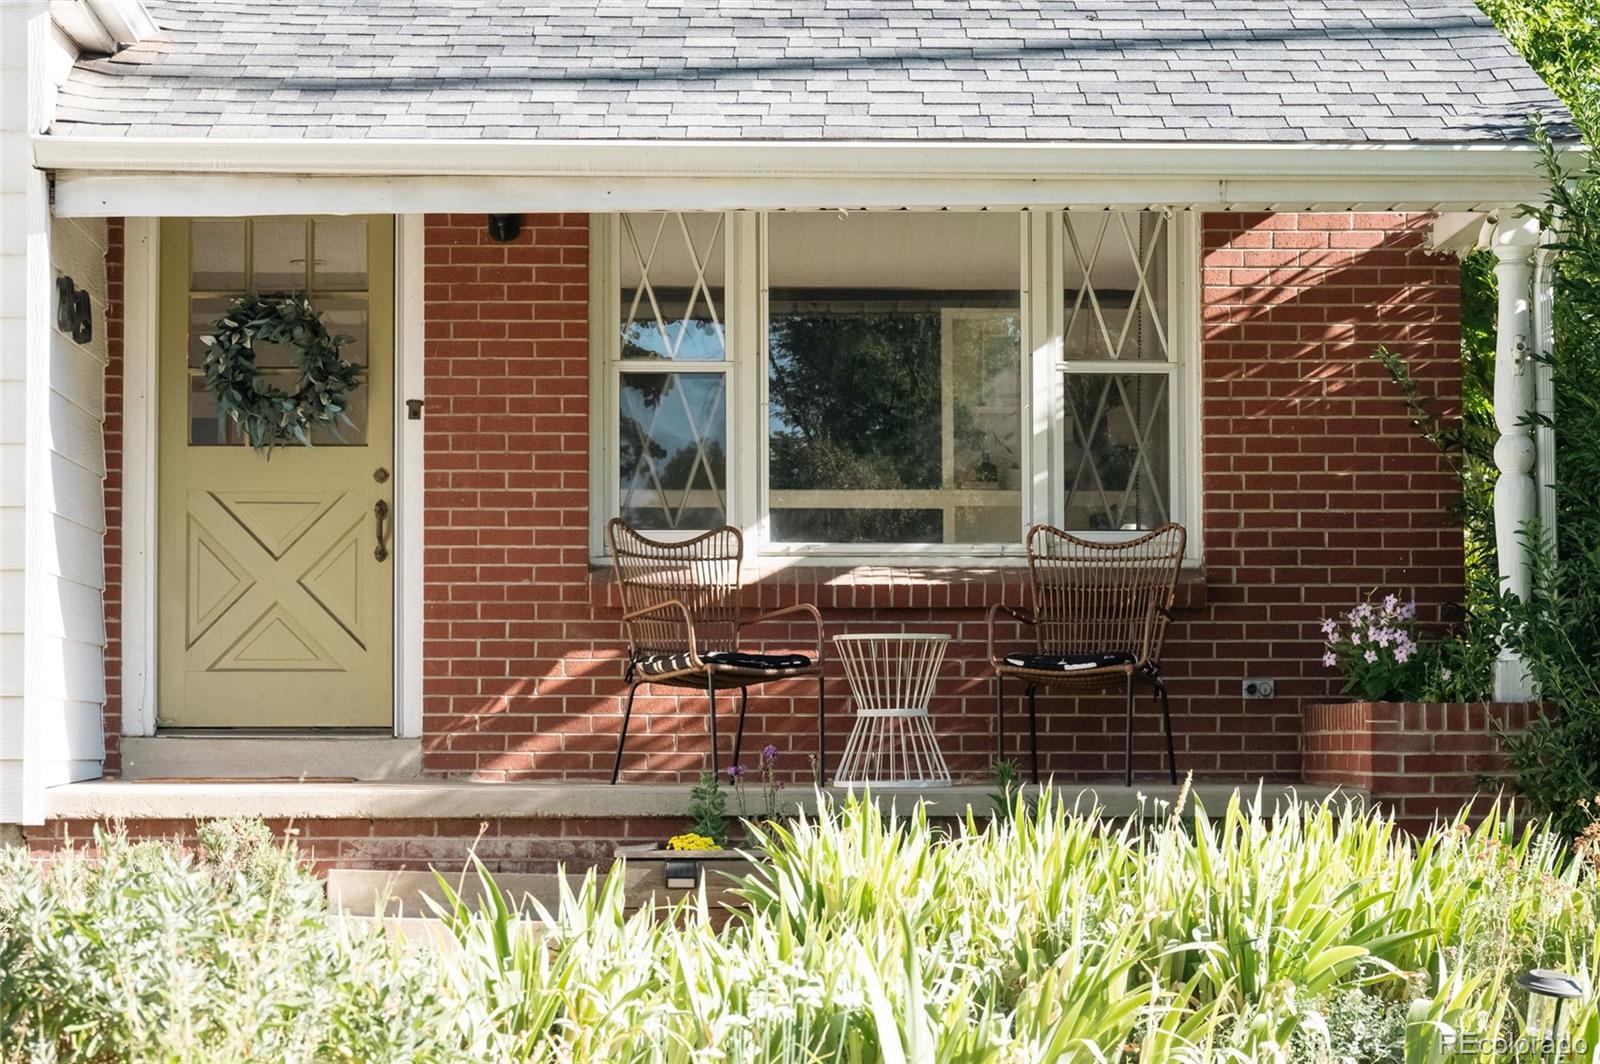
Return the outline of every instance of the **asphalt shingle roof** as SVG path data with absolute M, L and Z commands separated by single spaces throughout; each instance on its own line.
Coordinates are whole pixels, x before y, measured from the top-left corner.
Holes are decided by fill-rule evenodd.
M 62 89 L 51 134 L 67 136 L 598 139 L 869 139 L 1272 142 L 1477 142 L 1526 139 L 1528 114 L 1565 117 L 1553 95 L 1469 0 L 599 0 L 595 3 L 439 0 L 147 0 L 162 32 L 112 57 L 80 60 Z

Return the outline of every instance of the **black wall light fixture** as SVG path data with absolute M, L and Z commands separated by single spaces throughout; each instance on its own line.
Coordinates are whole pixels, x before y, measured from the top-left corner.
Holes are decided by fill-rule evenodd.
M 58 300 L 56 318 L 57 328 L 78 344 L 91 342 L 93 334 L 92 303 L 88 292 L 77 289 L 71 277 L 63 275 L 57 278 Z
M 508 242 L 515 239 L 520 233 L 522 226 L 522 214 L 488 214 L 488 231 L 491 238 L 498 242 Z

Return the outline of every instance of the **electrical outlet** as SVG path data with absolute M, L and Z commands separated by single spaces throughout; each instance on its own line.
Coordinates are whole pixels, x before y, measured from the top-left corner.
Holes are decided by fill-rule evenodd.
M 1242 683 L 1242 696 L 1246 699 L 1269 699 L 1275 696 L 1275 680 L 1268 678 L 1245 678 Z

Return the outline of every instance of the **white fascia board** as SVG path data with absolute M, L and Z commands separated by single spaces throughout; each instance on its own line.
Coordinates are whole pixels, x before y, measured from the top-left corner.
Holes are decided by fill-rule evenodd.
M 218 140 L 38 136 L 33 141 L 35 166 L 57 173 L 57 212 L 61 216 L 298 213 L 660 209 L 965 208 L 1170 206 L 1215 209 L 1378 209 L 1475 210 L 1541 198 L 1537 149 L 1528 145 L 1266 145 L 892 142 Z
M 1522 177 L 1536 172 L 1539 151 L 1533 145 L 1088 143 L 818 141 L 506 140 L 265 139 L 89 137 L 35 137 L 35 165 L 44 169 L 133 173 L 174 172 L 368 176 L 543 176 L 732 177 L 821 175 L 961 177 L 1161 174 L 1231 178 L 1274 176 Z

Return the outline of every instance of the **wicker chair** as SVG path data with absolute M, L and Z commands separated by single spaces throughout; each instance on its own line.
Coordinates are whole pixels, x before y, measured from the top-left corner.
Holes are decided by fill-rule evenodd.
M 1185 529 L 1171 523 L 1132 540 L 1116 543 L 1088 541 L 1044 524 L 1032 527 L 1027 537 L 1032 605 L 1030 610 L 997 603 L 988 610 L 988 653 L 995 675 L 997 734 L 1001 758 L 1005 756 L 1003 684 L 1009 677 L 1024 681 L 1028 700 L 1032 780 L 1039 782 L 1036 692 L 1041 687 L 1056 687 L 1086 693 L 1110 691 L 1122 686 L 1126 699 L 1125 784 L 1132 785 L 1134 682 L 1149 683 L 1161 701 L 1171 782 L 1177 782 L 1169 699 L 1158 664 L 1185 546 Z M 996 653 L 994 624 L 1002 612 L 1034 630 L 1034 648 L 1020 653 Z
M 720 690 L 737 689 L 742 693 L 732 761 L 738 763 L 749 689 L 776 681 L 815 676 L 818 684 L 818 786 L 824 783 L 825 739 L 822 663 L 823 634 L 820 613 L 812 604 L 797 604 L 746 618 L 739 604 L 742 535 L 730 525 L 682 542 L 660 542 L 641 535 L 618 518 L 607 526 L 617 584 L 620 589 L 628 651 L 625 679 L 629 688 L 611 781 L 617 783 L 635 693 L 644 684 L 703 690 L 707 692 L 711 767 L 717 770 L 718 738 L 716 695 Z M 741 646 L 742 631 L 754 625 L 794 615 L 808 615 L 816 625 L 815 645 L 809 654 L 770 654 L 748 651 Z

